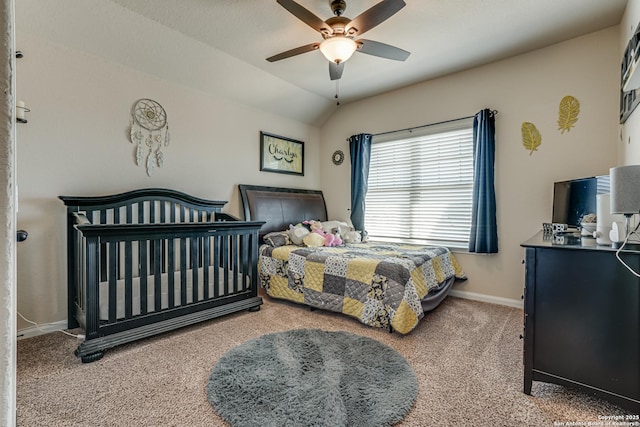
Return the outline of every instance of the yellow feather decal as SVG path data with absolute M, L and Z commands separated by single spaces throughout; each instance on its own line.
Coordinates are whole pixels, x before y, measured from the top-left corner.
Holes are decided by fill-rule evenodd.
M 522 135 L 523 145 L 526 149 L 530 151 L 529 154 L 530 156 L 541 144 L 542 137 L 540 133 L 534 124 L 529 122 L 522 122 Z
M 561 101 L 559 107 L 559 111 L 558 128 L 563 134 L 565 130 L 566 131 L 570 131 L 577 121 L 580 110 L 580 106 L 579 102 L 575 97 L 571 96 L 565 96 Z

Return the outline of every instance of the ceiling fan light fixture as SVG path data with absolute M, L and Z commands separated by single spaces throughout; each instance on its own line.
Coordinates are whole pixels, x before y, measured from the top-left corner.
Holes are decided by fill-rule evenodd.
M 334 36 L 326 39 L 321 43 L 319 49 L 328 60 L 335 63 L 342 63 L 350 58 L 357 48 L 357 44 L 353 39 L 342 36 Z

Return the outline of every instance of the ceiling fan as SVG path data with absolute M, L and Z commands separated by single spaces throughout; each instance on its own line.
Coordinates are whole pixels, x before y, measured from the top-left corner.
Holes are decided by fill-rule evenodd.
M 274 62 L 304 53 L 316 50 L 320 50 L 329 61 L 329 71 L 331 80 L 337 80 L 341 78 L 344 68 L 344 62 L 349 59 L 354 52 L 358 51 L 366 54 L 399 61 L 405 61 L 411 52 L 386 44 L 366 39 L 355 39 L 386 20 L 403 8 L 407 4 L 402 0 L 383 0 L 362 13 L 352 20 L 343 16 L 346 6 L 346 2 L 342 0 L 329 0 L 334 16 L 324 21 L 308 10 L 293 0 L 276 0 L 280 5 L 302 21 L 320 33 L 325 41 L 312 43 L 289 50 L 267 58 L 267 61 Z

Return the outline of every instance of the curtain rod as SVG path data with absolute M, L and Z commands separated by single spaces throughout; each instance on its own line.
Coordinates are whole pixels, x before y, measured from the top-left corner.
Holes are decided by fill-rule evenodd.
M 449 120 L 417 126 L 407 128 L 384 132 L 373 134 L 371 136 L 379 136 L 398 132 L 407 131 L 413 131 L 411 130 L 432 126 L 453 122 L 473 118 L 476 116 L 474 115 L 468 116 Z M 498 115 L 498 110 L 490 110 L 493 115 Z M 349 138 L 346 140 L 349 141 Z

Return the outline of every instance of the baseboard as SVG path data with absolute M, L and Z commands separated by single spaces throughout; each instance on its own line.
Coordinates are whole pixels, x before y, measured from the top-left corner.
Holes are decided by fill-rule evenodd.
M 517 300 L 493 296 L 471 292 L 466 291 L 462 291 L 453 289 L 449 293 L 450 296 L 466 299 L 490 303 L 512 307 L 522 309 L 524 305 L 522 300 Z
M 43 324 L 36 326 L 32 326 L 18 331 L 17 338 L 18 340 L 38 336 L 57 331 L 64 330 L 67 328 L 67 320 L 55 322 L 53 323 Z
M 471 292 L 452 289 L 449 293 L 450 296 L 466 299 L 490 303 L 523 309 L 523 302 L 520 300 L 516 300 Z M 24 339 L 62 330 L 66 330 L 67 326 L 67 320 L 63 320 L 57 322 L 39 325 L 38 327 L 34 326 L 23 329 L 18 331 L 17 340 Z

